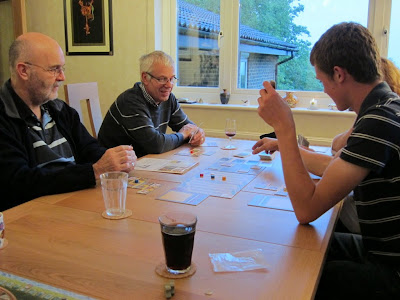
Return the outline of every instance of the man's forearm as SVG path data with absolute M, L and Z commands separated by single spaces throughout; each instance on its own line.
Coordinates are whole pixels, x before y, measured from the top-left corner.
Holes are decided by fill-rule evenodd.
M 286 186 L 297 218 L 300 223 L 308 223 L 313 217 L 309 218 L 312 214 L 310 204 L 310 200 L 312 197 L 315 189 L 315 185 L 310 176 L 303 162 L 297 142 L 294 128 L 290 130 L 285 130 L 282 132 L 275 131 L 277 135 L 279 148 L 281 156 L 282 164 Z
M 302 159 L 308 171 L 315 175 L 320 176 L 322 176 L 325 170 L 331 161 L 332 161 L 333 157 L 319 153 L 318 153 L 304 149 L 300 147 L 300 151 Z

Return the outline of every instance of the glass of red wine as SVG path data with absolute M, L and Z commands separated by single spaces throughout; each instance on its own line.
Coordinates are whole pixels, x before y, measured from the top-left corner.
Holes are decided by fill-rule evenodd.
M 233 138 L 236 134 L 236 120 L 232 119 L 227 119 L 226 122 L 225 129 L 225 133 L 228 137 L 229 139 L 229 143 L 228 145 L 224 147 L 224 149 L 229 150 L 237 149 L 236 148 L 236 146 L 232 145 L 232 136 Z

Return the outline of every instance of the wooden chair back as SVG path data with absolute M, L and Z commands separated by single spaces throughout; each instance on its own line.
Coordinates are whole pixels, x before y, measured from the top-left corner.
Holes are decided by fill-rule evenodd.
M 87 108 L 87 114 L 89 118 L 89 126 L 88 131 L 96 138 L 102 122 L 102 117 L 99 99 L 98 92 L 98 87 L 97 82 L 91 82 L 87 83 L 82 83 L 68 84 L 64 85 L 65 97 L 66 102 L 73 108 L 77 111 L 82 122 L 84 122 L 83 113 L 81 103 L 83 101 L 87 104 L 83 106 Z

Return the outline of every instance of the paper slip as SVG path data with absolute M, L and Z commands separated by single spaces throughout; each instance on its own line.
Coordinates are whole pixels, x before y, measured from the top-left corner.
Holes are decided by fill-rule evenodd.
M 276 197 L 269 195 L 255 195 L 248 203 L 249 206 L 254 206 L 268 208 L 278 209 L 282 210 L 293 211 L 293 207 L 289 198 L 287 197 Z

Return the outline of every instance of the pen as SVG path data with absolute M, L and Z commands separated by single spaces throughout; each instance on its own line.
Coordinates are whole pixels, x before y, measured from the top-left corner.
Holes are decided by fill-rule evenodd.
M 200 128 L 200 127 L 203 123 L 202 121 L 197 127 L 196 131 L 192 133 L 188 143 L 191 143 L 192 140 L 195 135 L 199 132 Z

